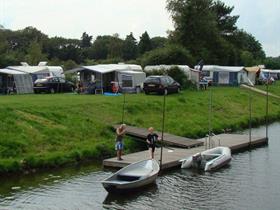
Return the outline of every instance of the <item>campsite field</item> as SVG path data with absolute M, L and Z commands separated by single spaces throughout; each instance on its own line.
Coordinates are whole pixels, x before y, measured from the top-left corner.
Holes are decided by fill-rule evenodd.
M 0 172 L 8 172 L 23 171 L 36 168 L 58 167 L 68 163 L 72 164 L 87 159 L 99 161 L 106 157 L 114 155 L 114 132 L 111 126 L 122 121 L 123 96 L 80 95 L 72 94 L 43 94 L 41 95 L 16 95 L 0 97 Z M 205 136 L 208 131 L 208 119 L 209 91 L 196 91 L 186 90 L 178 94 L 168 95 L 166 99 L 166 118 L 165 131 L 175 134 L 193 138 Z M 221 133 L 226 127 L 235 130 L 242 129 L 248 127 L 248 91 L 237 87 L 216 87 L 211 89 L 213 94 L 213 129 L 215 133 Z M 132 94 L 126 96 L 126 102 L 124 120 L 126 124 L 144 127 L 154 126 L 156 130 L 161 130 L 163 97 L 155 95 Z M 257 126 L 265 122 L 265 97 L 253 93 L 253 125 Z M 271 98 L 269 102 L 269 118 L 271 122 L 280 119 L 280 111 L 279 100 Z M 126 140 L 126 153 L 138 149 L 138 144 L 131 140 Z M 271 91 L 276 94 L 280 88 L 280 83 L 269 87 Z

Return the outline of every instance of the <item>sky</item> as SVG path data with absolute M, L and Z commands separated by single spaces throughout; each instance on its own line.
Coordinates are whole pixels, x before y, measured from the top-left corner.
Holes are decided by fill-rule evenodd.
M 51 37 L 60 36 L 67 38 L 81 38 L 82 33 L 86 32 L 94 37 L 101 35 L 112 35 L 118 33 L 122 39 L 132 31 L 134 35 L 138 40 L 143 32 L 147 31 L 151 37 L 158 36 L 167 36 L 167 30 L 173 30 L 173 24 L 169 14 L 166 9 L 166 0 L 0 0 L 0 24 L 9 29 L 15 30 L 22 29 L 28 26 L 33 26 Z M 235 7 L 232 15 L 241 15 L 236 26 L 252 34 L 262 44 L 267 56 L 280 56 L 280 0 L 221 0 L 228 5 Z

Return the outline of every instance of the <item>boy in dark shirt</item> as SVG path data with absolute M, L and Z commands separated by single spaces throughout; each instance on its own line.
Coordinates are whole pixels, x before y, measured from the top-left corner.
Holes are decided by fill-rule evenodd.
M 159 136 L 155 133 L 154 134 L 154 130 L 153 127 L 151 127 L 148 129 L 149 133 L 147 136 L 146 142 L 147 142 L 150 153 L 150 158 L 153 159 L 154 159 L 154 153 L 157 139 L 158 140 L 159 140 Z

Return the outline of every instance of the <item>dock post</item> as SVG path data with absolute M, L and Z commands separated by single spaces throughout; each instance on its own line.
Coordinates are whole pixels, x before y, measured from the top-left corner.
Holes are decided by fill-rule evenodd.
M 268 79 L 267 77 L 266 88 L 266 138 L 268 141 Z
M 163 109 L 162 122 L 162 126 L 161 141 L 162 141 L 161 144 L 160 160 L 160 169 L 162 169 L 162 164 L 163 160 L 162 162 L 163 152 L 163 142 L 164 134 L 165 118 L 165 113 L 166 99 L 166 95 L 164 92 L 163 103 Z
M 208 133 L 209 143 L 208 141 L 209 145 L 209 149 L 210 149 L 210 145 L 212 132 L 212 88 L 209 88 L 209 120 L 208 118 L 209 122 L 208 121 L 209 125 L 209 129 Z
M 249 147 L 251 147 L 252 133 L 252 92 L 253 91 L 249 90 Z
M 125 105 L 126 101 L 125 92 L 123 92 L 123 104 L 122 117 L 122 124 L 124 124 L 124 119 Z

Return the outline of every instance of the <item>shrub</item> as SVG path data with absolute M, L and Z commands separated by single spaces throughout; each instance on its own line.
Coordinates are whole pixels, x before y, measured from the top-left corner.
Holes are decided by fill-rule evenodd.
M 189 51 L 184 48 L 180 46 L 174 45 L 168 45 L 168 46 L 150 51 L 144 54 L 141 60 L 141 64 L 142 66 L 153 65 L 167 64 L 168 65 L 178 64 L 185 65 L 194 63 L 194 59 L 189 52 Z

